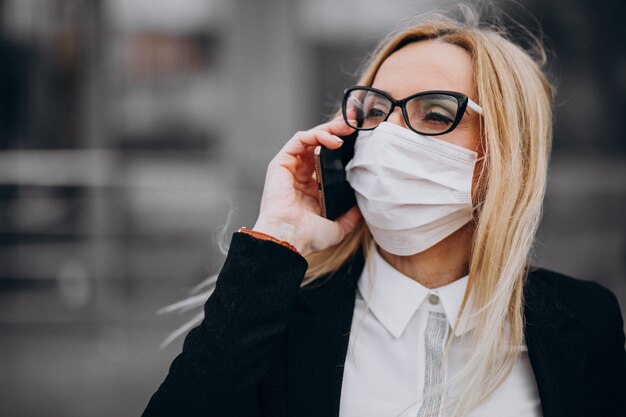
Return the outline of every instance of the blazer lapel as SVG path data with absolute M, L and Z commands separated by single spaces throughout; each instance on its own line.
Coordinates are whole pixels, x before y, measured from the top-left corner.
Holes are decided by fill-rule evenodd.
M 354 306 L 356 286 L 363 267 L 363 254 L 360 249 L 355 256 L 334 274 L 316 281 L 302 288 L 297 299 L 287 331 L 287 404 L 289 416 L 300 417 L 338 416 L 344 365 L 347 351 Z M 583 336 L 573 314 L 561 305 L 555 281 L 543 278 L 540 273 L 530 272 L 524 289 L 525 305 L 525 335 L 529 358 L 538 387 L 544 417 L 583 417 L 584 403 L 585 353 Z
M 363 266 L 363 255 L 360 250 L 355 256 L 341 268 L 331 275 L 314 282 L 302 288 L 292 314 L 292 318 L 287 330 L 287 404 L 289 416 L 338 416 L 344 365 L 347 351 L 356 293 L 356 285 Z
M 584 394 L 585 356 L 583 336 L 574 316 L 561 305 L 555 281 L 545 278 L 538 273 L 531 272 L 525 286 L 525 335 L 529 358 L 537 383 L 544 417 L 571 417 L 582 416 L 584 408 Z

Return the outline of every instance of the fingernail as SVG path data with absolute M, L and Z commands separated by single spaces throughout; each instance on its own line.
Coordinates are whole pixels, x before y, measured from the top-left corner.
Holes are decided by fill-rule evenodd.
M 333 137 L 337 143 L 341 143 L 345 142 L 340 138 L 335 136 Z

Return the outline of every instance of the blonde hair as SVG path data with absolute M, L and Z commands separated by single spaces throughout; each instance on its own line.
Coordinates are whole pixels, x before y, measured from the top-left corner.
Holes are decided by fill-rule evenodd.
M 529 264 L 532 245 L 541 215 L 552 135 L 552 104 L 553 89 L 544 71 L 546 55 L 540 41 L 528 33 L 536 48 L 533 52 L 517 45 L 504 30 L 493 24 L 482 25 L 472 8 L 462 5 L 460 17 L 453 18 L 441 13 L 423 15 L 405 28 L 388 36 L 373 53 L 360 78 L 359 85 L 371 85 L 378 70 L 384 60 L 405 45 L 424 40 L 436 40 L 456 45 L 466 50 L 471 55 L 476 99 L 483 109 L 480 125 L 484 162 L 477 185 L 480 197 L 474 209 L 474 236 L 471 254 L 468 285 L 459 317 L 467 307 L 476 324 L 474 330 L 465 336 L 472 354 L 461 374 L 465 387 L 459 397 L 450 402 L 453 416 L 463 416 L 482 402 L 497 389 L 511 372 L 520 355 L 518 347 L 524 345 L 523 287 Z M 306 257 L 309 267 L 303 281 L 303 286 L 340 268 L 362 246 L 366 256 L 371 236 L 363 220 L 337 245 Z M 194 307 L 202 304 L 210 294 L 211 290 L 196 297 Z M 202 313 L 184 327 L 184 332 L 202 320 Z M 187 300 L 172 306 L 188 309 L 192 304 Z M 466 303 L 471 294 L 472 303 Z

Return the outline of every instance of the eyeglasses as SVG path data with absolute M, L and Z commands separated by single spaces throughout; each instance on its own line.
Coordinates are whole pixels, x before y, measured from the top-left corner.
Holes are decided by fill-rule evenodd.
M 345 122 L 351 127 L 358 130 L 374 130 L 380 123 L 385 122 L 396 107 L 400 107 L 407 127 L 420 134 L 431 136 L 441 135 L 452 131 L 459 123 L 468 107 L 478 114 L 482 114 L 482 108 L 464 94 L 450 91 L 428 91 L 417 93 L 400 100 L 395 99 L 385 92 L 374 88 L 361 86 L 354 86 L 345 90 L 342 105 L 342 111 Z

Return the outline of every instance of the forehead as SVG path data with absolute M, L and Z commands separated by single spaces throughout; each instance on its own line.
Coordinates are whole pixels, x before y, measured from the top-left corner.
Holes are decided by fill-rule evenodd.
M 431 90 L 448 90 L 460 92 L 473 98 L 473 85 L 472 62 L 471 57 L 467 51 L 459 46 L 437 40 L 427 40 L 412 43 L 405 46 L 388 57 L 382 64 L 377 73 L 372 86 L 388 92 L 397 99 L 422 91 Z

